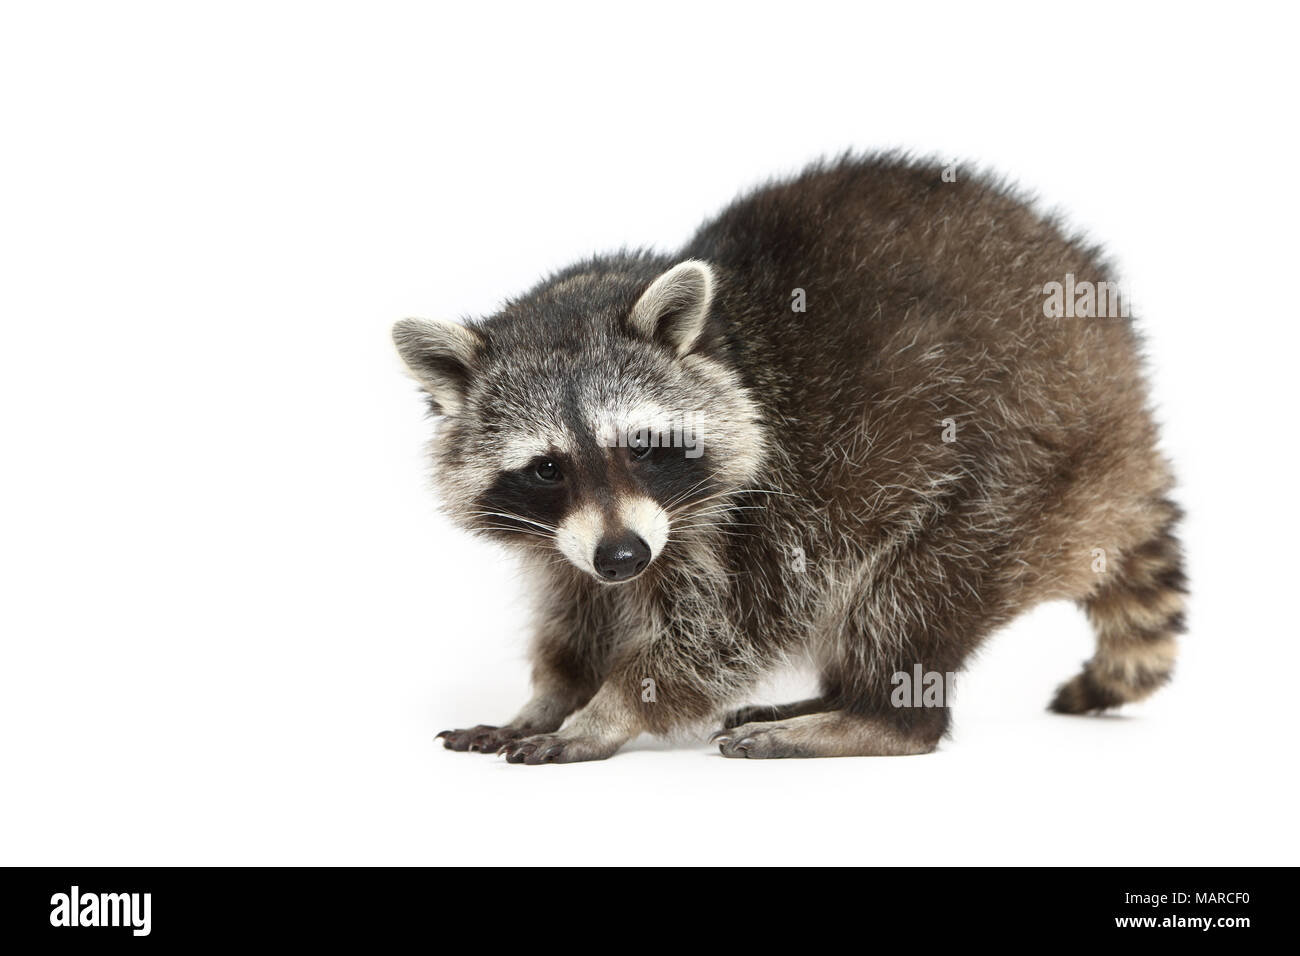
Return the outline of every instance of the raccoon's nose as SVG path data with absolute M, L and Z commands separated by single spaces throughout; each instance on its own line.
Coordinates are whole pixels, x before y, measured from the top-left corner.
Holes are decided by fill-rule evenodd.
M 630 530 L 616 536 L 603 538 L 596 548 L 593 565 L 602 578 L 611 581 L 621 581 L 629 579 L 640 573 L 649 563 L 651 556 L 650 548 L 643 539 Z

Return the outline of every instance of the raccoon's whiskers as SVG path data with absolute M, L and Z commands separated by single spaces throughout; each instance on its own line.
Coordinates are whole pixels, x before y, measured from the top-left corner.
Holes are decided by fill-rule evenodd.
M 706 476 L 684 491 L 674 496 L 664 503 L 662 507 L 667 511 L 671 511 L 672 508 L 686 499 L 691 494 L 703 485 L 712 480 L 712 476 Z
M 740 530 L 732 530 L 725 526 L 690 526 L 671 533 L 667 536 L 667 541 L 682 540 L 688 536 L 695 538 L 719 535 L 740 539 L 749 538 L 752 533 Z
M 665 508 L 670 517 L 707 502 L 720 499 L 750 494 L 762 494 L 777 495 L 789 497 L 798 497 L 787 493 L 770 489 L 748 488 L 739 488 L 741 489 L 726 490 L 686 503 L 674 509 Z M 735 507 L 762 507 L 760 506 L 733 506 Z
M 672 525 L 674 529 L 683 529 L 715 528 L 724 529 L 740 527 L 764 527 L 760 523 L 748 522 L 718 521 L 702 521 L 700 522 L 687 522 Z
M 534 526 L 553 535 L 559 530 L 556 527 L 531 519 L 511 513 L 496 512 L 490 511 L 481 511 L 477 512 L 470 512 L 469 515 L 475 517 L 494 517 L 523 522 Z
M 706 517 L 716 515 L 723 515 L 745 510 L 763 510 L 763 506 L 755 505 L 753 506 L 717 506 L 697 511 L 688 509 L 683 509 L 678 515 L 685 517 Z
M 478 526 L 478 530 L 487 531 L 497 531 L 515 534 L 531 535 L 548 541 L 553 539 L 553 535 L 528 528 L 524 528 L 502 525 L 490 525 L 486 524 Z

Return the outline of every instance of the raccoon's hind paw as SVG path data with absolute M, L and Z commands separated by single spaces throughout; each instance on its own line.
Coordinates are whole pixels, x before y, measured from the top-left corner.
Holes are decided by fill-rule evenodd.
M 776 723 L 747 723 L 711 735 L 710 742 L 718 742 L 720 752 L 724 757 L 758 759 L 767 759 L 812 756 L 807 748 L 795 741 L 789 727 Z
M 535 765 L 546 763 L 566 763 L 605 759 L 617 751 L 620 743 L 607 741 L 593 736 L 567 736 L 561 733 L 536 735 L 506 742 L 499 748 L 498 753 L 505 756 L 508 762 Z
M 478 725 L 471 728 L 441 731 L 434 739 L 443 739 L 445 748 L 453 751 L 466 752 L 496 753 L 502 745 L 509 741 L 525 736 L 529 731 L 510 727 L 500 727 L 489 725 Z

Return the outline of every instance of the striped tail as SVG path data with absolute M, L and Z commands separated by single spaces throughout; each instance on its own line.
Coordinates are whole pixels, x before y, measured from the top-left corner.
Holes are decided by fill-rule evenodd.
M 1099 590 L 1082 603 L 1097 634 L 1097 651 L 1081 673 L 1060 687 L 1049 708 L 1059 713 L 1078 714 L 1103 710 L 1146 697 L 1170 679 L 1177 651 L 1177 636 L 1183 632 L 1186 586 L 1181 549 L 1174 532 L 1182 511 L 1173 503 L 1163 499 L 1158 506 L 1168 515 L 1157 534 L 1121 558 L 1120 567 Z

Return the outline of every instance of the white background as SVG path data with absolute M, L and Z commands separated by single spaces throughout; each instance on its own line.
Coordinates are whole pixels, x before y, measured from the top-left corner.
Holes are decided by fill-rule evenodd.
M 1269 9 L 1236 3 L 1220 20 L 1186 7 L 921 5 L 656 3 L 624 6 L 369 4 L 8 4 L 0 18 L 0 639 L 0 862 L 38 864 L 363 863 L 1296 863 L 1295 797 L 1296 189 L 1294 27 Z M 1043 607 L 997 637 L 959 684 L 955 736 L 926 758 L 750 762 L 725 760 L 701 742 L 637 741 L 607 763 L 529 768 L 436 747 L 438 729 L 506 719 L 526 696 L 525 617 L 508 557 L 447 527 L 428 489 L 422 446 L 433 430 L 387 339 L 397 317 L 481 315 L 555 266 L 623 243 L 671 249 L 739 189 L 845 147 L 897 146 L 990 165 L 1033 189 L 1113 251 L 1139 295 L 1168 448 L 1181 474 L 1195 603 L 1176 682 L 1149 702 L 1100 720 L 1048 715 L 1049 694 L 1092 652 L 1088 626 L 1073 606 Z

